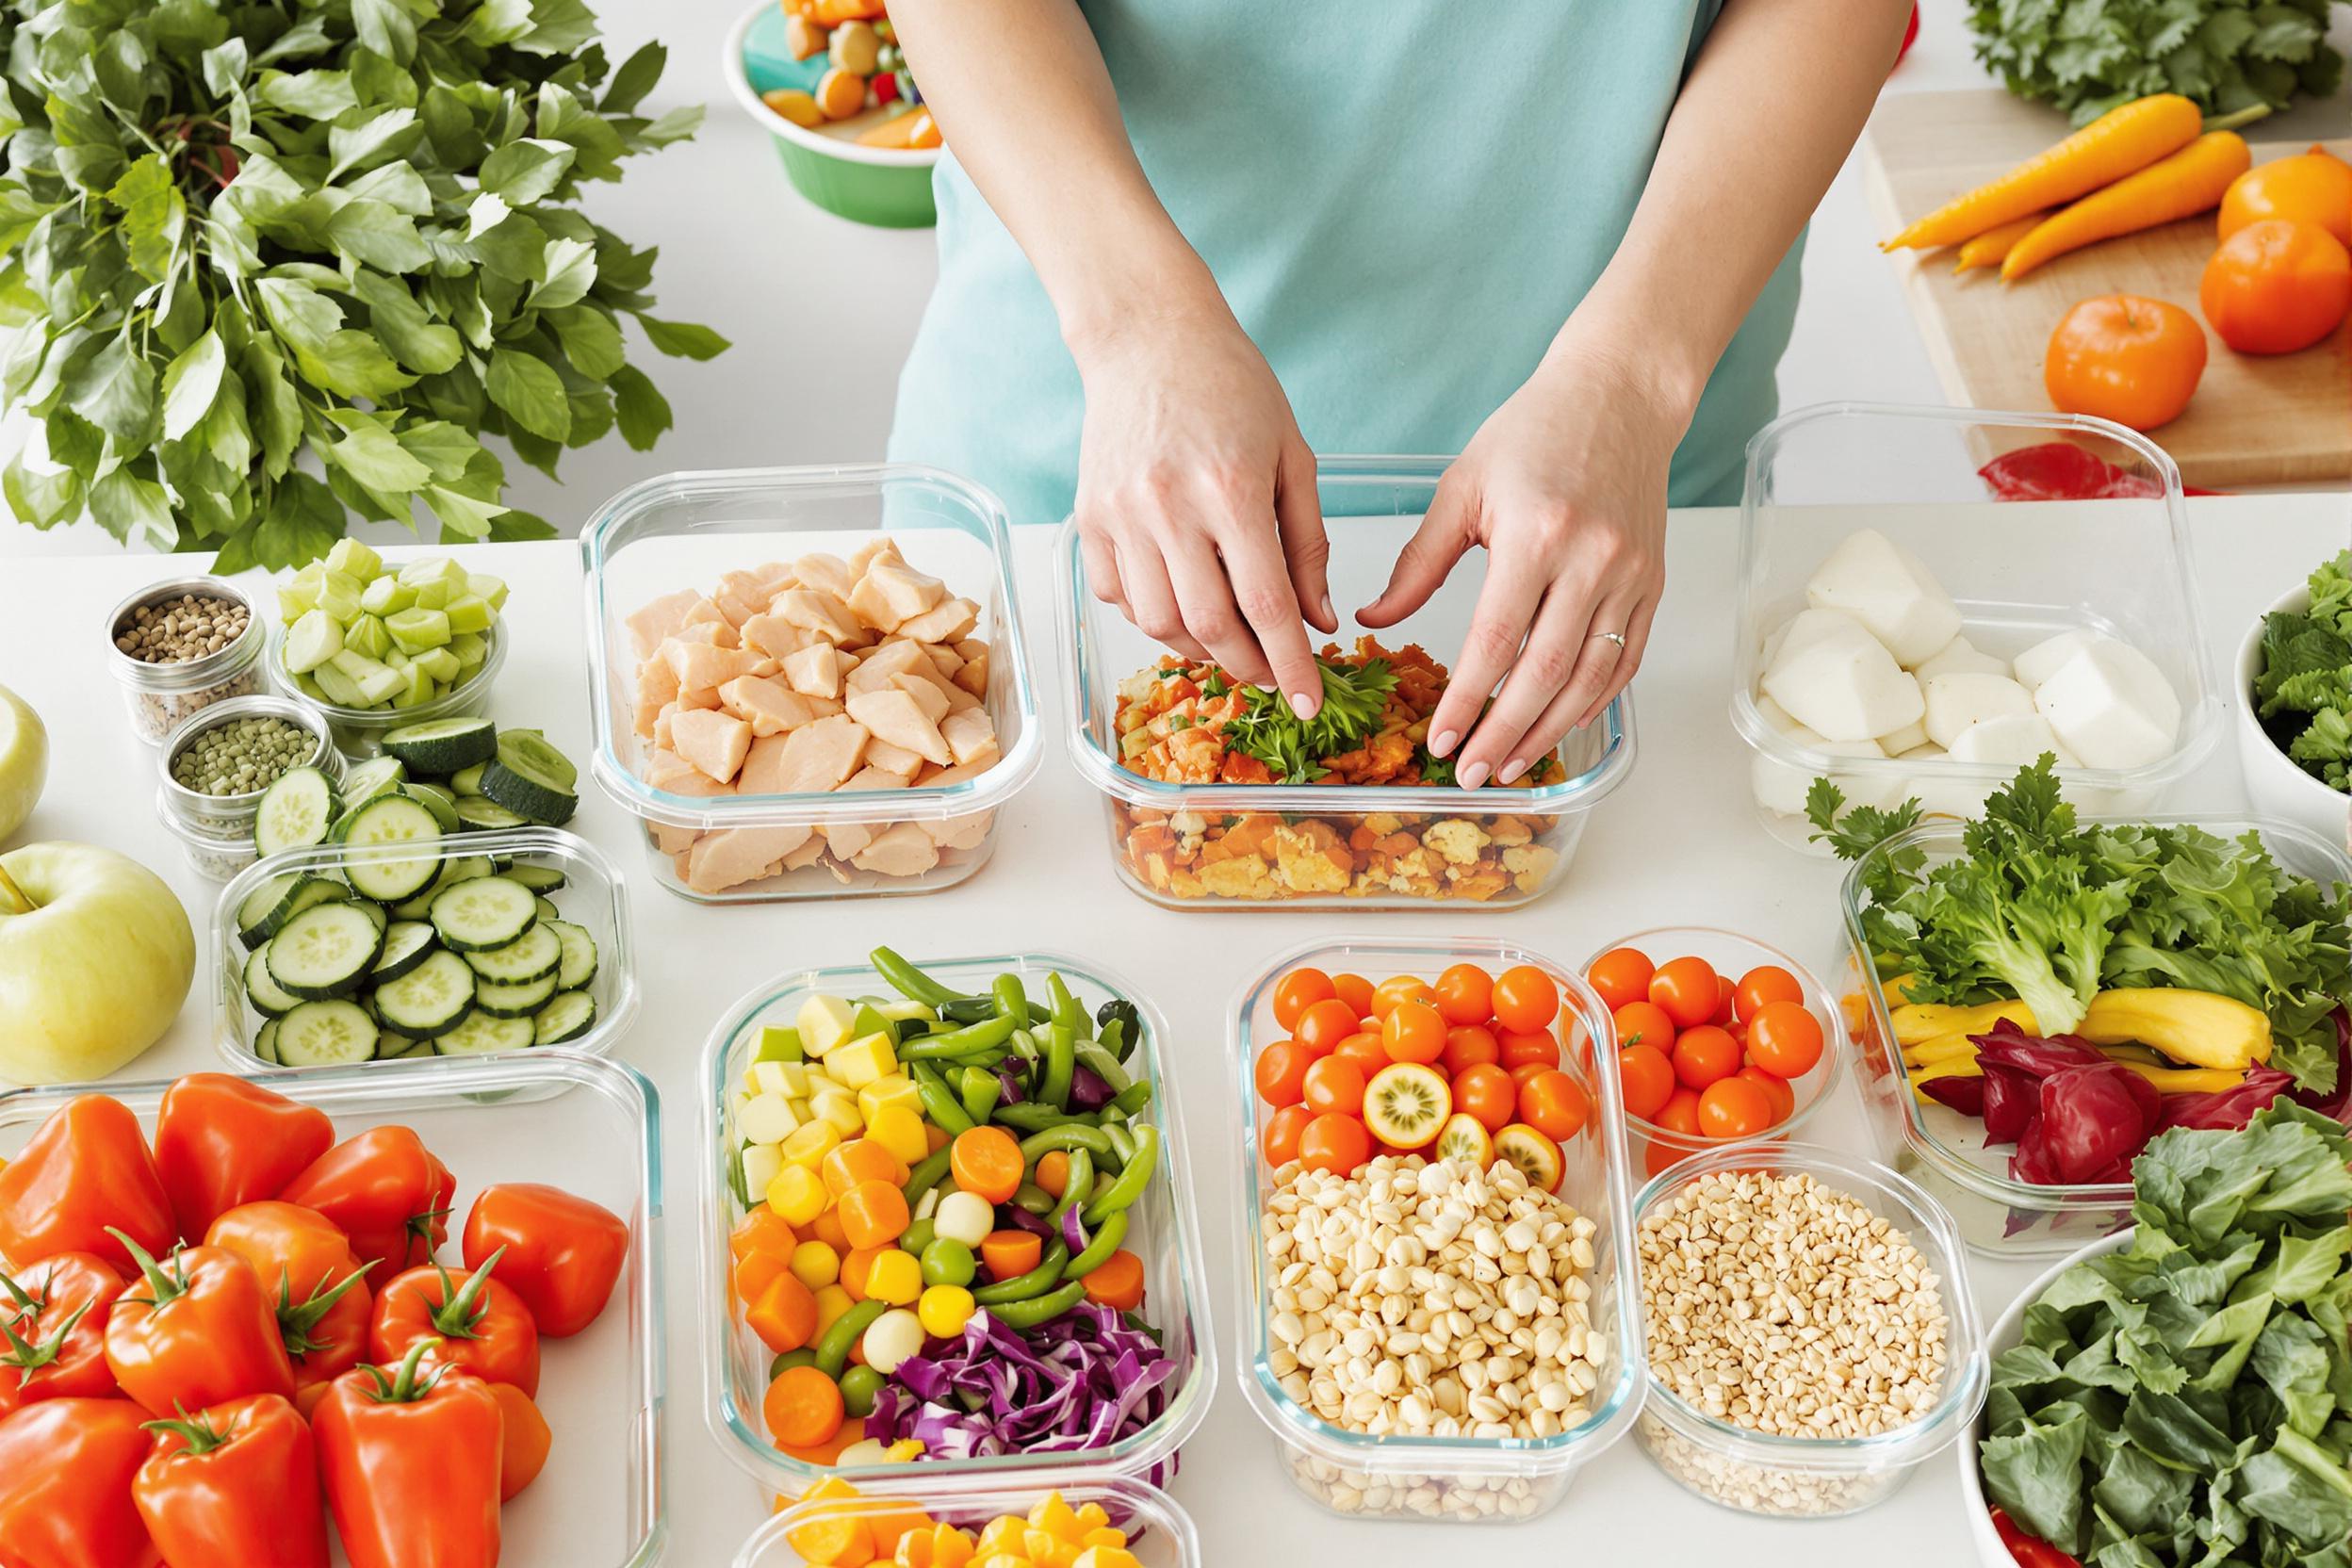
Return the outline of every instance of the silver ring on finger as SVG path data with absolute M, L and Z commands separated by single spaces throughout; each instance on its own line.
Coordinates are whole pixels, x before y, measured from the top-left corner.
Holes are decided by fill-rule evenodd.
M 1588 640 L 1598 639 L 1609 641 L 1622 653 L 1626 649 L 1626 639 L 1624 633 L 1616 631 L 1598 631 L 1592 634 Z

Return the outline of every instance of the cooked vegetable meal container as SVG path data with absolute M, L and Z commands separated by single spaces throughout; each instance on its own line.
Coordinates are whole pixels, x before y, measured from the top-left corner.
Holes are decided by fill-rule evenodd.
M 645 482 L 609 500 L 583 532 L 595 748 L 590 768 L 606 792 L 644 824 L 656 881 L 694 902 L 726 904 L 936 890 L 972 876 L 995 851 L 997 810 L 1033 777 L 1042 749 L 1028 659 L 1012 584 L 1004 509 L 988 493 L 949 474 L 906 465 L 677 474 Z
M 1452 782 L 1452 765 L 1427 753 L 1427 721 L 1468 632 L 1478 574 L 1461 570 L 1413 616 L 1375 635 L 1347 622 L 1324 654 L 1326 704 L 1313 722 L 1298 724 L 1285 700 L 1170 655 L 1093 595 L 1073 525 L 1057 547 L 1070 750 L 1080 773 L 1104 795 L 1115 870 L 1130 890 L 1170 908 L 1512 907 L 1540 896 L 1564 875 L 1592 810 L 1630 771 L 1635 752 L 1630 695 L 1619 695 L 1589 729 L 1570 733 L 1552 757 L 1517 781 L 1465 792 Z M 1431 500 L 1444 462 L 1404 458 L 1330 458 L 1318 468 L 1318 498 L 1331 539 L 1331 593 L 1342 608 L 1370 603 Z
M 981 1488 L 930 1485 L 912 1476 L 820 1483 L 760 1527 L 734 1560 L 734 1568 L 833 1568 L 849 1561 L 1003 1562 L 1015 1568 L 1075 1560 L 1090 1568 L 1196 1568 L 1204 1561 L 1194 1525 L 1179 1503 L 1140 1479 L 1103 1477 L 1081 1470 L 1029 1475 Z M 1045 1556 L 1033 1556 L 1028 1536 L 1031 1530 L 1042 1531 L 1051 1546 Z M 923 1544 L 907 1549 L 898 1544 L 911 1535 Z

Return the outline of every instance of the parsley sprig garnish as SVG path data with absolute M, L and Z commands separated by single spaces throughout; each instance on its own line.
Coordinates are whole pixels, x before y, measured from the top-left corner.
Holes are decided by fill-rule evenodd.
M 1329 774 L 1321 760 L 1356 749 L 1374 730 L 1397 678 L 1385 660 L 1373 659 L 1355 668 L 1318 660 L 1323 684 L 1323 703 L 1312 720 L 1299 720 L 1284 695 L 1254 687 L 1241 687 L 1242 712 L 1224 726 L 1223 736 L 1230 749 L 1263 761 L 1280 783 L 1314 783 Z

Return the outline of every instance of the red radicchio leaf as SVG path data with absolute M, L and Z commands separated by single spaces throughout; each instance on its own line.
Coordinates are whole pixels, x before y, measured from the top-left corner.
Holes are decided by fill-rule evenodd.
M 2292 1086 L 2292 1076 L 2281 1070 L 2265 1067 L 2250 1068 L 2242 1083 L 2226 1090 L 2167 1097 L 2163 1102 L 2162 1128 L 2183 1127 L 2203 1130 L 2238 1130 L 2244 1128 L 2257 1112 L 2266 1107 Z
M 1978 472 L 1996 501 L 2070 500 L 2103 498 L 2154 498 L 2162 493 L 2156 481 L 2123 469 L 2069 442 L 2054 441 L 2015 449 L 1984 465 Z M 2188 488 L 2185 495 L 2210 495 L 2217 492 Z
M 1985 1080 L 1980 1076 L 1947 1076 L 1925 1081 L 1919 1086 L 1928 1097 L 1964 1115 L 1980 1118 L 1984 1114 L 1985 1097 Z
M 2103 1062 L 2066 1069 L 2043 1079 L 2039 1086 L 2040 1116 L 2036 1126 L 2058 1181 L 2066 1184 L 2086 1182 L 2106 1168 L 2129 1160 L 2145 1143 L 2160 1114 L 2153 1086 L 2118 1063 Z

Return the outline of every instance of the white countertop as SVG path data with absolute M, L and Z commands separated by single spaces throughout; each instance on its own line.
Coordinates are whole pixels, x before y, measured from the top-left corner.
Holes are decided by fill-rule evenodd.
M 1503 1549 L 1496 1560 L 1534 1561 L 1569 1544 L 1607 1561 L 1655 1554 L 1667 1511 L 1677 1561 L 1737 1549 L 1745 1562 L 1811 1568 L 1900 1539 L 1916 1568 L 1960 1568 L 1970 1560 L 1950 1454 L 1886 1506 L 1847 1522 L 1762 1522 L 1719 1510 L 1681 1493 L 1625 1441 L 1580 1475 L 1559 1512 L 1516 1529 L 1336 1523 L 1293 1491 L 1233 1381 L 1233 1243 L 1236 1177 L 1226 1013 L 1234 990 L 1274 949 L 1332 935 L 1464 932 L 1507 936 L 1571 965 L 1616 935 L 1654 924 L 1702 922 L 1750 932 L 1823 968 L 1837 950 L 1834 866 L 1780 849 L 1753 823 L 1745 762 L 1725 719 L 1733 513 L 1678 514 L 1670 531 L 1672 593 L 1637 688 L 1638 776 L 1601 807 L 1560 890 L 1523 912 L 1172 914 L 1128 894 L 1113 880 L 1100 807 L 1063 756 L 1048 531 L 1018 531 L 1018 570 L 1051 736 L 1039 777 L 1006 809 L 996 860 L 967 884 L 930 897 L 709 909 L 656 889 L 634 824 L 592 788 L 572 827 L 603 848 L 629 874 L 643 1009 L 616 1054 L 650 1075 L 663 1096 L 667 1222 L 669 1563 L 719 1568 L 763 1515 L 756 1487 L 724 1457 L 704 1427 L 694 1214 L 697 1058 L 722 1007 L 783 968 L 854 961 L 885 940 L 919 960 L 1018 948 L 1081 954 L 1135 982 L 1168 1014 L 1191 1145 L 1223 1383 L 1171 1489 L 1200 1523 L 1208 1563 L 1233 1568 L 1340 1546 L 1360 1568 L 1421 1568 L 1434 1551 Z M 110 845 L 162 872 L 188 906 L 203 944 L 219 886 L 195 876 L 153 812 L 156 754 L 134 739 L 101 658 L 102 619 L 121 596 L 176 564 L 117 556 L 11 563 L 0 629 L 0 677 L 43 714 L 53 740 L 50 789 L 17 841 L 74 838 Z M 466 564 L 508 578 L 510 657 L 491 703 L 497 720 L 538 725 L 575 760 L 590 749 L 576 549 L 553 544 L 479 547 Z M 2318 496 L 2191 502 L 2209 646 L 2224 670 L 2249 619 L 2347 538 L 2344 500 Z M 208 976 L 204 973 L 172 1033 L 127 1073 L 159 1077 L 215 1066 Z M 2226 742 L 2184 787 L 2182 809 L 2225 810 L 2244 805 L 2234 757 Z M 1860 1107 L 1848 1082 L 1814 1125 L 1818 1140 L 1866 1151 Z M 1974 1263 L 1973 1283 L 1989 1318 L 2039 1266 Z M 557 1568 L 511 1550 L 513 1568 Z

